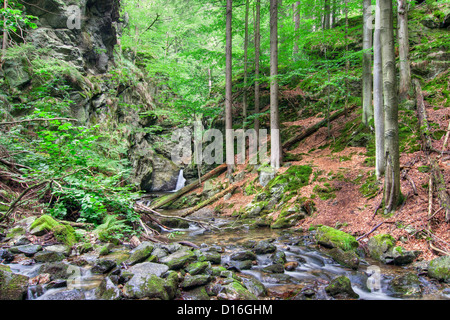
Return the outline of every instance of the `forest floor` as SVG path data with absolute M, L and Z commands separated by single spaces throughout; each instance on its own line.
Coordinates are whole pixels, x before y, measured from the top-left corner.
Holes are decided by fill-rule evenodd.
M 291 165 L 310 165 L 313 169 L 313 175 L 325 177 L 333 188 L 335 197 L 327 200 L 322 200 L 318 197 L 314 198 L 316 209 L 315 213 L 298 223 L 295 228 L 306 230 L 311 226 L 320 224 L 334 227 L 358 237 L 365 235 L 377 227 L 375 231 L 360 240 L 363 245 L 370 237 L 382 233 L 390 234 L 399 240 L 398 244 L 408 250 L 419 250 L 423 252 L 421 259 L 430 260 L 441 254 L 433 249 L 429 245 L 430 234 L 426 231 L 431 229 L 433 236 L 433 246 L 445 251 L 450 252 L 450 224 L 445 222 L 445 214 L 435 193 L 432 202 L 432 216 L 429 220 L 429 193 L 428 186 L 430 173 L 423 170 L 428 164 L 424 152 L 401 153 L 400 163 L 410 179 L 401 178 L 401 192 L 407 199 L 396 212 L 389 216 L 384 215 L 381 209 L 377 211 L 383 196 L 383 181 L 373 181 L 379 192 L 367 198 L 360 189 L 363 182 L 374 173 L 374 168 L 366 165 L 366 147 L 347 147 L 340 152 L 333 152 L 328 143 L 327 128 L 323 127 L 300 143 L 295 149 L 288 152 L 301 155 L 303 160 L 290 162 Z M 245 195 L 242 187 L 238 189 L 229 200 L 221 199 L 208 207 L 213 209 L 222 203 L 227 203 L 221 211 L 223 216 L 228 216 L 250 203 L 255 195 Z M 447 109 L 434 110 L 432 106 L 428 106 L 427 110 L 430 122 L 438 123 L 441 128 L 448 128 Z M 332 139 L 337 139 L 346 123 L 361 115 L 357 110 L 345 117 L 341 117 L 333 122 L 331 131 Z M 446 186 L 450 185 L 450 157 L 445 156 L 438 159 L 446 181 Z M 301 126 L 308 127 L 324 119 L 319 117 L 312 117 L 283 124 L 287 126 Z M 256 178 L 259 174 L 245 171 L 246 165 L 238 165 L 235 171 L 245 173 L 245 178 L 238 183 L 239 187 Z M 311 198 L 315 186 L 325 179 L 313 179 L 310 184 L 302 188 L 299 196 Z M 444 137 L 438 141 L 434 141 L 434 148 L 442 150 Z M 226 178 L 223 173 L 217 180 L 225 182 Z M 275 211 L 270 214 L 275 218 L 281 213 Z M 286 171 L 289 166 L 283 166 L 278 173 Z M 412 180 L 418 193 L 414 194 Z M 337 175 L 339 179 L 330 179 Z

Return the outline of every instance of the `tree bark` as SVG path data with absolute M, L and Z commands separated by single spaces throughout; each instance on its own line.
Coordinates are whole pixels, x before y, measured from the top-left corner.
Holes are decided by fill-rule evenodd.
M 248 51 L 249 35 L 248 31 L 249 9 L 249 0 L 246 0 L 245 19 L 245 25 L 244 46 L 244 86 L 243 107 L 243 129 L 245 129 L 245 124 L 247 116 L 248 102 L 247 92 L 248 72 Z
M 381 31 L 380 35 L 382 58 L 383 80 L 384 107 L 385 111 L 385 149 L 386 155 L 385 186 L 384 190 L 385 194 L 385 212 L 389 213 L 395 210 L 400 200 L 400 174 L 399 151 L 398 120 L 398 111 L 397 88 L 395 61 L 394 34 L 393 33 L 393 15 L 392 0 L 380 0 Z
M 382 80 L 382 63 L 380 37 L 380 19 L 379 0 L 377 0 L 377 4 L 375 16 L 375 26 L 373 44 L 374 57 L 373 68 L 373 94 L 374 114 L 376 157 L 376 175 L 379 180 L 384 173 L 385 167 L 384 131 L 384 114 Z
M 372 99 L 372 76 L 371 61 L 372 59 L 370 51 L 372 47 L 372 31 L 369 25 L 370 21 L 371 10 L 371 0 L 363 0 L 363 118 L 363 122 L 367 127 L 373 118 Z
M 271 78 L 270 87 L 270 108 L 271 148 L 271 166 L 277 169 L 281 166 L 282 159 L 282 155 L 280 131 L 280 126 L 278 102 L 278 94 L 279 86 L 277 76 L 278 78 L 278 0 L 270 0 L 270 74 Z
M 255 27 L 254 33 L 255 41 L 255 100 L 254 105 L 255 103 L 255 108 L 254 113 L 257 114 L 260 112 L 260 84 L 259 80 L 260 70 L 260 16 L 260 0 L 256 0 Z M 256 141 L 259 141 L 259 129 L 260 125 L 259 118 L 255 116 L 254 124 L 254 128 L 258 137 Z
M 399 96 L 400 100 L 409 98 L 409 94 L 411 83 L 411 76 L 409 56 L 409 45 L 408 24 L 408 20 L 407 16 L 408 10 L 408 5 L 406 0 L 398 0 L 398 33 L 399 55 L 399 70 L 400 74 L 399 87 Z
M 6 17 L 4 17 L 3 30 L 2 50 L 2 56 L 1 63 L 3 63 L 5 59 L 6 55 L 6 51 L 8 42 L 8 38 L 7 25 Z M 4 0 L 4 7 L 5 11 L 8 6 L 8 0 Z
M 299 42 L 298 44 L 299 39 L 298 34 L 300 26 L 300 15 L 299 11 L 300 7 L 300 1 L 298 1 L 293 4 L 293 11 L 294 31 L 294 38 L 295 36 L 293 51 L 293 57 L 294 61 L 297 60 L 299 52 Z
M 225 115 L 226 144 L 226 160 L 228 167 L 228 174 L 231 175 L 233 171 L 234 167 L 234 149 L 232 123 L 232 0 L 227 0 L 226 13 L 226 88 Z
M 330 29 L 330 28 L 331 22 L 330 24 L 331 18 L 331 10 L 330 1 L 332 0 L 324 0 L 324 8 L 323 21 L 322 28 L 325 30 Z

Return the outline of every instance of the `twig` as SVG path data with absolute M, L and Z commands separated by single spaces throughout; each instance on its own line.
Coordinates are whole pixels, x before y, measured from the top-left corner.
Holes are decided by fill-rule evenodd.
M 60 118 L 56 117 L 58 118 L 49 118 L 51 119 L 45 118 L 27 119 L 14 121 L 8 122 L 0 122 L 0 126 L 10 125 L 21 124 L 19 123 L 30 122 L 37 122 L 56 121 L 54 120 L 63 121 L 74 122 L 78 122 L 80 121 L 76 119 L 66 118 Z
M 358 241 L 363 238 L 366 237 L 378 229 L 381 225 L 385 223 L 386 222 L 382 222 L 380 223 L 372 229 L 372 230 L 356 239 Z

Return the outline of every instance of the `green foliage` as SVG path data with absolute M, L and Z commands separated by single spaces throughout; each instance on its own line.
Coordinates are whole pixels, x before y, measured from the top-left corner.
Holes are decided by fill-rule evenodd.
M 132 228 L 128 224 L 123 221 L 118 219 L 118 217 L 113 215 L 108 215 L 110 216 L 106 216 L 102 224 L 97 227 L 94 231 L 98 236 L 99 240 L 106 242 L 111 242 L 116 243 L 128 233 L 129 234 L 133 232 Z

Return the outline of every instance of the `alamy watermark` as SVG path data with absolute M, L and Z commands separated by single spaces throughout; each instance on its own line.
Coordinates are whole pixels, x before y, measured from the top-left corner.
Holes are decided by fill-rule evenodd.
M 68 16 L 67 24 L 67 28 L 71 30 L 76 29 L 81 29 L 81 19 L 82 15 L 81 12 L 81 8 L 75 5 L 67 6 L 66 13 Z

